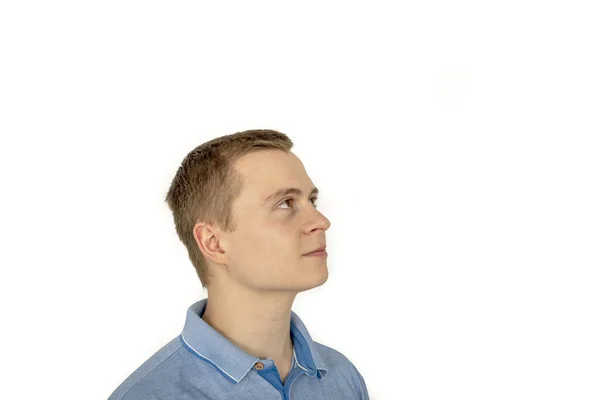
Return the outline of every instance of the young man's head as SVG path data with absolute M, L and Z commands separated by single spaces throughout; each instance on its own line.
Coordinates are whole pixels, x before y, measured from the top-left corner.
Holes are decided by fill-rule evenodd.
M 290 151 L 294 143 L 284 134 L 271 130 L 249 130 L 215 138 L 195 148 L 185 157 L 174 178 L 165 199 L 173 213 L 177 234 L 186 247 L 203 287 L 209 289 L 215 285 L 221 288 L 237 285 L 253 291 L 278 290 L 300 292 L 322 285 L 328 278 L 327 257 L 313 257 L 303 255 L 327 244 L 325 234 L 331 222 L 316 209 L 317 193 L 299 158 Z M 269 197 L 280 190 L 297 188 L 302 192 L 282 193 Z

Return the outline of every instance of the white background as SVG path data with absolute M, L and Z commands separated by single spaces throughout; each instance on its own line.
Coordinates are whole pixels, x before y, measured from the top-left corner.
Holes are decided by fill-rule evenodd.
M 217 136 L 255 128 L 276 129 L 289 135 L 313 182 L 321 189 L 319 208 L 333 223 L 327 234 L 330 275 L 324 286 L 299 294 L 293 308 L 306 323 L 314 339 L 345 354 L 363 374 L 372 399 L 598 399 L 600 395 L 600 179 L 600 106 L 599 13 L 590 2 L 479 1 L 359 2 L 219 2 L 121 1 L 5 1 L 0 7 L 0 70 L 1 286 L 2 399 L 106 399 L 123 379 L 182 329 L 187 307 L 205 295 L 176 233 L 164 196 L 182 158 L 194 147 Z

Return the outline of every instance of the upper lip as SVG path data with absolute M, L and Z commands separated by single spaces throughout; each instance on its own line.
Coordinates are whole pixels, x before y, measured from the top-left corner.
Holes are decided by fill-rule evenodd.
M 306 253 L 302 255 L 306 255 L 314 252 L 321 251 L 325 250 L 326 246 L 325 244 L 317 248 L 312 250 L 307 253 Z

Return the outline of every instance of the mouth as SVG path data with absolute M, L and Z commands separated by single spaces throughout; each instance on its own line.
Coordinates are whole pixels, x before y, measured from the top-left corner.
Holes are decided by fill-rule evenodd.
M 326 249 L 326 245 L 324 246 L 322 246 L 308 253 L 304 254 L 302 255 L 304 256 L 322 256 L 327 255 Z
M 328 254 L 324 249 L 323 251 L 319 251 L 310 253 L 303 256 L 310 257 L 324 257 L 328 255 Z

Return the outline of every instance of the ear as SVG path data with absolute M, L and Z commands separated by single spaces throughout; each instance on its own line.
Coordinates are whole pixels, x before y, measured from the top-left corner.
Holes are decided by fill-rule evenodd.
M 222 264 L 226 263 L 226 253 L 220 240 L 221 234 L 218 228 L 215 227 L 209 223 L 203 222 L 198 222 L 193 229 L 193 235 L 197 245 L 205 258 L 210 260 L 218 264 Z

